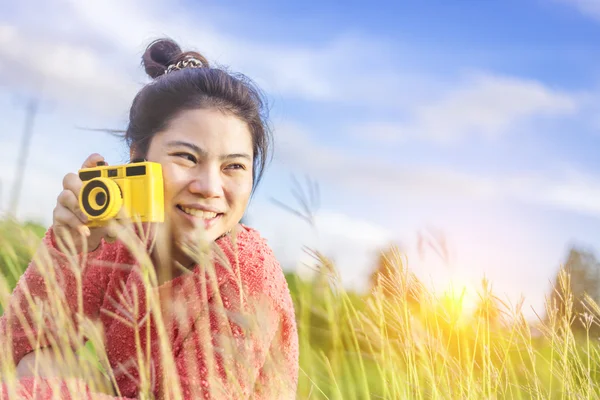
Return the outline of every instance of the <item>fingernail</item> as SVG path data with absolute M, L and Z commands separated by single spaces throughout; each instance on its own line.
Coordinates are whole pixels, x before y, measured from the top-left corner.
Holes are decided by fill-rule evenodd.
M 83 231 L 86 237 L 89 237 L 91 234 L 90 229 L 86 226 L 84 226 L 83 229 Z

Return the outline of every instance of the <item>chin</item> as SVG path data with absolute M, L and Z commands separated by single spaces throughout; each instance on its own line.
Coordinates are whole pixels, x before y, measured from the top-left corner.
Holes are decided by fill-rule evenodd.
M 220 230 L 219 227 L 212 227 L 203 231 L 200 227 L 196 229 L 183 229 L 178 231 L 175 236 L 177 237 L 179 242 L 184 242 L 192 244 L 195 243 L 199 243 L 199 241 L 204 240 L 208 242 L 213 242 L 223 235 L 227 231 L 222 228 Z

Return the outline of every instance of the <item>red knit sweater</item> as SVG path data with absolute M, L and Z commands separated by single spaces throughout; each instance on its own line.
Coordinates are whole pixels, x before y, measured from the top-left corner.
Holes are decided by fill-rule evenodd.
M 184 399 L 210 398 L 215 399 L 295 399 L 298 376 L 298 341 L 293 303 L 282 270 L 265 240 L 254 229 L 243 226 L 234 241 L 229 235 L 215 242 L 222 253 L 220 257 L 213 252 L 214 273 L 198 266 L 190 273 L 182 275 L 153 289 L 160 300 L 162 321 L 173 363 L 169 374 L 163 369 L 155 314 L 147 312 L 146 305 L 150 298 L 145 291 L 140 267 L 122 242 L 103 243 L 94 252 L 79 256 L 80 265 L 85 265 L 81 277 L 83 315 L 101 325 L 108 359 L 115 375 L 119 397 L 92 393 L 83 382 L 78 398 L 119 399 L 138 398 L 144 384 L 156 398 L 164 398 L 177 384 Z M 29 309 L 26 291 L 42 302 L 47 298 L 47 289 L 37 264 L 33 260 L 16 286 L 4 315 L 0 319 L 0 345 L 12 344 L 12 356 L 16 365 L 33 348 L 16 311 L 23 312 L 29 324 L 38 330 Z M 73 261 L 59 251 L 54 240 L 53 230 L 49 229 L 42 242 L 53 259 L 54 270 L 63 290 L 71 314 L 75 317 L 78 307 L 77 275 L 73 271 Z M 19 381 L 18 391 L 22 394 L 41 393 L 41 399 L 50 399 L 53 391 L 66 391 L 67 380 L 44 378 L 26 378 Z M 145 368 L 150 373 L 141 375 L 136 348 L 150 349 L 150 356 Z M 60 330 L 47 320 L 43 327 L 50 335 Z M 43 336 L 40 347 L 48 346 L 47 336 Z M 64 392 L 59 398 L 71 398 Z M 7 389 L 5 383 L 2 387 L 5 395 Z M 136 302 L 139 313 L 134 311 Z

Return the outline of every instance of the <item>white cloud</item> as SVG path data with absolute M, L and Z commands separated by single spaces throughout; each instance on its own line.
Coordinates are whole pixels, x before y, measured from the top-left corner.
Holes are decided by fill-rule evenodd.
M 264 203 L 253 205 L 249 213 L 250 225 L 258 229 L 269 242 L 284 269 L 293 270 L 304 276 L 311 276 L 314 272 L 315 260 L 306 249 L 319 251 L 334 262 L 345 286 L 361 290 L 366 289 L 368 275 L 376 260 L 377 252 L 396 239 L 390 230 L 365 220 L 329 210 L 321 210 L 317 213 L 314 226 L 310 226 L 303 220 L 274 205 Z
M 414 139 L 442 142 L 451 142 L 475 135 L 491 138 L 497 137 L 536 117 L 570 115 L 578 109 L 578 98 L 568 93 L 562 93 L 535 81 L 480 73 L 469 77 L 466 81 L 450 85 L 424 73 L 416 72 L 409 67 L 398 68 L 389 55 L 391 47 L 386 43 L 363 36 L 344 34 L 307 47 L 303 45 L 280 45 L 227 34 L 218 29 L 211 20 L 209 13 L 193 13 L 163 1 L 142 2 L 138 0 L 93 2 L 63 0 L 47 12 L 49 19 L 40 23 L 24 11 L 36 5 L 37 1 L 22 1 L 20 21 L 0 24 L 0 70 L 5 84 L 20 87 L 30 84 L 42 86 L 48 97 L 69 101 L 69 105 L 87 105 L 94 113 L 103 110 L 114 116 L 123 117 L 136 91 L 147 80 L 139 63 L 144 48 L 152 39 L 166 35 L 174 38 L 186 49 L 196 49 L 206 54 L 209 59 L 247 73 L 275 98 L 282 96 L 317 102 L 332 102 L 359 105 L 366 111 L 375 108 L 400 111 L 407 119 L 359 123 L 350 130 L 356 135 L 369 134 L 369 138 L 385 142 Z M 356 49 L 361 49 L 360 62 L 356 62 Z M 69 21 L 68 28 L 57 21 Z
M 578 110 L 580 99 L 573 94 L 559 92 L 536 81 L 496 75 L 479 73 L 458 84 L 448 93 L 439 95 L 438 99 L 418 104 L 407 112 L 409 121 L 364 123 L 351 129 L 355 136 L 378 140 L 389 143 L 414 139 L 444 143 L 454 142 L 474 136 L 481 136 L 491 140 L 511 132 L 522 123 L 526 123 L 537 117 L 562 117 L 571 115 Z
M 310 139 L 310 135 L 299 125 L 282 124 L 278 130 L 277 160 L 290 169 L 307 173 L 315 180 L 335 185 L 352 193 L 393 202 L 397 199 L 411 199 L 436 203 L 438 207 L 442 207 L 446 201 L 454 199 L 490 201 L 498 200 L 550 206 L 600 218 L 600 176 L 589 174 L 568 167 L 561 168 L 561 172 L 550 176 L 538 171 L 522 171 L 514 175 L 502 175 L 492 176 L 470 171 L 463 171 L 449 167 L 417 166 L 374 159 L 366 159 L 359 154 L 353 154 L 334 148 L 329 148 Z
M 256 41 L 246 37 L 232 36 L 219 29 L 210 18 L 210 13 L 193 13 L 159 0 L 149 4 L 136 0 L 124 2 L 113 0 L 97 3 L 68 0 L 71 10 L 76 18 L 84 22 L 86 27 L 107 41 L 121 47 L 131 56 L 131 50 L 142 51 L 142 47 L 152 39 L 164 35 L 174 38 L 185 48 L 196 49 L 207 55 L 209 59 L 228 65 L 247 74 L 276 96 L 283 95 L 311 101 L 326 101 L 389 104 L 390 100 L 398 98 L 399 88 L 427 82 L 426 78 L 382 63 L 391 49 L 381 39 L 342 33 L 333 38 L 309 46 L 298 44 L 280 44 Z M 360 56 L 357 60 L 357 49 L 360 49 Z
M 56 41 L 28 33 L 25 29 L 20 29 L 13 26 L 0 25 L 0 79 L 5 85 L 39 94 L 51 101 L 67 102 L 70 106 L 84 105 L 93 110 L 96 115 L 120 115 L 124 113 L 136 90 L 135 84 L 118 69 L 118 65 L 87 46 Z
M 524 181 L 519 185 L 518 190 L 523 193 L 528 193 L 529 198 L 540 202 L 540 203 L 574 211 L 580 213 L 600 217 L 600 176 L 597 176 L 579 171 L 567 170 L 562 176 L 554 179 L 547 179 L 530 182 Z
M 153 39 L 164 36 L 174 37 L 185 49 L 196 49 L 206 54 L 210 60 L 216 60 L 246 73 L 277 93 L 313 100 L 330 100 L 341 96 L 331 82 L 330 68 L 351 55 L 353 44 L 343 40 L 327 43 L 318 48 L 283 46 L 254 42 L 247 38 L 229 36 L 214 29 L 208 15 L 195 14 L 191 17 L 188 11 L 179 9 L 165 2 L 116 1 L 88 2 L 66 0 L 57 4 L 51 15 L 53 21 L 47 21 L 33 29 L 29 21 L 0 25 L 0 66 L 6 82 L 22 85 L 33 80 L 38 86 L 43 78 L 46 91 L 63 99 L 66 95 L 104 99 L 103 104 L 110 105 L 113 97 L 132 99 L 135 87 L 131 84 L 134 70 L 140 79 L 144 77 L 142 69 L 137 69 L 144 48 Z M 25 1 L 20 7 L 24 10 L 35 6 L 37 2 Z M 62 24 L 63 20 L 70 21 L 70 29 L 64 33 Z M 118 101 L 112 109 L 123 110 L 124 104 Z M 86 37 L 85 44 L 78 43 L 78 37 Z
M 41 76 L 51 76 L 47 81 L 55 84 L 46 88 L 48 96 L 77 102 L 95 102 L 123 114 L 137 87 L 132 81 L 143 83 L 147 79 L 139 65 L 145 46 L 153 39 L 164 36 L 173 37 L 185 49 L 198 50 L 216 63 L 247 74 L 275 98 L 292 98 L 315 102 L 332 102 L 359 106 L 363 109 L 397 109 L 425 97 L 439 83 L 420 68 L 407 66 L 400 68 L 395 60 L 403 57 L 405 50 L 391 45 L 380 38 L 371 38 L 364 34 L 341 33 L 310 45 L 269 42 L 227 33 L 211 17 L 211 12 L 219 13 L 213 9 L 190 12 L 189 6 L 160 0 L 142 2 L 138 0 L 91 2 L 64 0 L 53 3 L 52 8 L 35 0 L 24 0 L 14 5 L 17 17 L 3 23 L 3 30 L 12 34 L 15 41 L 0 40 L 0 64 L 4 59 L 4 82 L 14 86 L 33 81 L 39 82 Z M 20 57 L 26 66 L 20 71 L 11 70 L 8 65 Z M 30 13 L 31 8 L 39 9 L 44 19 Z M 64 79 L 67 74 L 74 74 L 74 78 Z
M 277 147 L 275 151 L 277 161 L 286 167 L 296 171 L 307 172 L 313 179 L 341 186 L 351 192 L 359 193 L 381 199 L 405 198 L 409 197 L 426 198 L 443 196 L 450 197 L 484 198 L 499 194 L 498 184 L 492 178 L 446 168 L 406 165 L 396 162 L 383 161 L 379 159 L 367 159 L 359 153 L 353 154 L 338 148 L 329 147 L 312 140 L 310 134 L 299 125 L 287 123 L 277 126 Z
M 563 3 L 571 5 L 578 9 L 581 12 L 586 15 L 588 15 L 596 19 L 600 19 L 600 0 L 555 0 Z

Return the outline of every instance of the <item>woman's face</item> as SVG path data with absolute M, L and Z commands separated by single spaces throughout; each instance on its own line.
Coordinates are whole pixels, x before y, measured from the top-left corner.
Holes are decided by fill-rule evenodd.
M 191 243 L 198 238 L 197 234 L 199 230 L 204 230 L 204 239 L 213 241 L 236 226 L 244 214 L 251 194 L 253 181 L 253 148 L 251 134 L 246 124 L 235 116 L 212 109 L 197 109 L 183 112 L 170 122 L 167 129 L 155 135 L 152 140 L 147 155 L 148 160 L 162 164 L 165 193 L 165 217 L 176 243 L 184 242 Z

